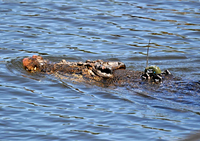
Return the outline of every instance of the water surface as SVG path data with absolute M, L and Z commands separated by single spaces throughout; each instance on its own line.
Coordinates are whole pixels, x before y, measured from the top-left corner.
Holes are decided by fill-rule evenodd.
M 89 0 L 61 0 L 57 1 L 49 0 L 42 2 L 31 0 L 0 0 L 0 6 L 0 91 L 1 95 L 0 102 L 0 128 L 1 140 L 142 140 L 169 141 L 183 139 L 187 135 L 200 129 L 199 119 L 200 115 L 199 93 L 194 93 L 186 95 L 179 93 L 174 94 L 169 92 L 162 94 L 143 90 L 122 88 L 105 88 L 97 86 L 65 80 L 61 80 L 53 75 L 30 74 L 23 69 L 21 61 L 24 57 L 35 55 L 40 55 L 52 61 L 59 61 L 62 59 L 66 59 L 70 61 L 80 61 L 102 59 L 106 61 L 123 61 L 129 70 L 144 70 L 146 57 L 146 51 L 149 40 L 151 40 L 149 62 L 150 65 L 158 65 L 162 70 L 169 69 L 175 76 L 184 78 L 184 80 L 193 81 L 199 81 L 200 69 L 200 50 L 199 46 L 200 40 L 200 5 L 199 0 L 163 0 L 157 1 L 137 0 L 133 1 L 125 0 L 99 0 L 95 1 Z

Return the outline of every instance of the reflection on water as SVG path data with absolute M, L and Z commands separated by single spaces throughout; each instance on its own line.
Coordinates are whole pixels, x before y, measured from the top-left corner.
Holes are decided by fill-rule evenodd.
M 102 59 L 106 61 L 123 61 L 129 70 L 143 70 L 146 64 L 146 49 L 150 38 L 151 40 L 149 61 L 150 65 L 156 64 L 163 70 L 168 69 L 176 76 L 181 77 L 187 81 L 199 81 L 200 69 L 200 53 L 199 42 L 200 24 L 199 20 L 200 16 L 200 4 L 198 0 L 172 1 L 167 0 L 157 1 L 145 1 L 112 0 L 90 1 L 73 0 L 67 1 L 63 0 L 57 1 L 49 0 L 44 2 L 31 0 L 27 1 L 15 0 L 0 0 L 0 15 L 1 19 L 0 28 L 1 39 L 0 44 L 0 90 L 1 96 L 0 103 L 1 117 L 0 115 L 1 135 L 0 139 L 9 140 L 65 140 L 69 138 L 73 140 L 120 140 L 124 139 L 147 140 L 180 140 L 199 129 L 199 93 L 191 93 L 187 94 L 179 93 L 174 94 L 166 91 L 161 94 L 155 92 L 151 93 L 146 89 L 135 89 L 128 87 L 104 88 L 83 83 L 82 84 L 67 80 L 61 80 L 51 75 L 29 74 L 22 68 L 21 59 L 26 56 L 41 55 L 53 61 L 59 61 L 62 59 L 66 59 L 70 61 L 80 61 Z

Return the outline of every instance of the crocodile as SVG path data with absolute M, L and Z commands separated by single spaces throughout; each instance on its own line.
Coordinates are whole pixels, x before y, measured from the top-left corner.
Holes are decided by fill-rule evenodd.
M 45 72 L 49 74 L 57 72 L 64 74 L 75 74 L 83 76 L 86 78 L 88 78 L 96 80 L 112 78 L 114 77 L 114 71 L 120 69 L 126 69 L 126 67 L 124 63 L 120 62 L 104 62 L 104 61 L 99 59 L 99 60 L 92 61 L 90 60 L 86 60 L 86 62 L 69 62 L 65 60 L 63 60 L 57 63 L 53 63 L 48 60 L 43 59 L 43 57 L 35 55 L 31 56 L 33 57 L 24 58 L 23 61 L 23 65 L 26 70 L 32 72 Z
M 93 60 L 95 61 L 87 60 L 84 62 L 71 62 L 64 60 L 57 62 L 52 62 L 40 56 L 34 55 L 31 57 L 24 58 L 22 62 L 25 69 L 26 70 L 32 73 L 40 72 L 41 73 L 54 74 L 62 79 L 68 79 L 79 82 L 86 82 L 107 87 L 110 86 L 128 86 L 132 88 L 136 88 L 144 86 L 144 87 L 148 86 L 147 88 L 155 91 L 158 89 L 163 92 L 168 91 L 176 93 L 200 93 L 200 81 L 189 82 L 185 81 L 178 77 L 174 77 L 167 69 L 163 73 L 158 67 L 154 66 L 146 67 L 145 71 L 141 71 L 127 70 L 126 65 L 122 62 L 114 62 L 110 61 L 106 62 L 102 60 Z

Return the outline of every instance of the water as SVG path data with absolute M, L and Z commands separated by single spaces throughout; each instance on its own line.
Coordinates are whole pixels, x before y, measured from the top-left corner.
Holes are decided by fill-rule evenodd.
M 59 61 L 62 59 L 66 59 L 70 61 L 80 61 L 100 59 L 107 61 L 111 60 L 124 62 L 129 70 L 144 70 L 146 55 L 146 48 L 151 38 L 149 63 L 157 65 L 163 70 L 168 68 L 175 76 L 182 77 L 188 81 L 192 80 L 199 81 L 200 69 L 200 50 L 199 46 L 200 40 L 200 5 L 199 0 L 162 0 L 158 1 L 138 0 L 134 1 L 124 0 L 100 0 L 96 1 L 86 0 L 62 0 L 58 1 L 48 0 L 42 2 L 31 0 L 0 0 L 0 33 L 1 37 L 0 44 L 0 92 L 1 96 L 0 101 L 0 140 L 112 140 L 139 140 L 144 141 L 148 140 L 163 141 L 179 140 L 200 129 L 199 119 L 200 115 L 199 93 L 189 95 L 166 93 L 160 95 L 156 92 L 152 93 L 135 89 L 117 88 L 104 88 L 88 84 L 75 82 L 66 80 L 62 80 L 52 75 L 29 74 L 22 67 L 21 60 L 25 57 L 34 55 L 40 55 L 52 61 Z

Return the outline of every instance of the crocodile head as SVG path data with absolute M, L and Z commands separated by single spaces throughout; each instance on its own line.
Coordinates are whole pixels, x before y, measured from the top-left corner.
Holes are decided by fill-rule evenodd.
M 102 61 L 99 61 L 95 62 L 94 67 L 92 69 L 95 74 L 101 77 L 106 78 L 112 78 L 113 76 L 113 72 L 116 70 L 122 69 L 126 69 L 126 67 L 124 63 L 120 62 L 105 62 L 101 60 Z

